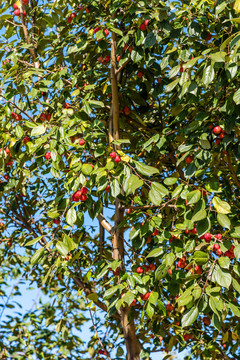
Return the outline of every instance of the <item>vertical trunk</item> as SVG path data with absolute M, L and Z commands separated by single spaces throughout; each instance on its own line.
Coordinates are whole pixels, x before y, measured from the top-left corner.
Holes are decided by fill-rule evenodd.
M 112 32 L 111 49 L 111 74 L 112 96 L 112 105 L 110 117 L 109 134 L 109 138 L 115 140 L 119 140 L 119 104 L 118 83 L 116 73 L 116 34 Z M 129 321 L 130 307 L 123 307 L 118 310 L 120 316 L 127 352 L 127 356 L 128 360 L 140 360 L 141 345 L 136 335 L 134 320 Z M 121 260 L 121 264 L 120 267 L 123 271 L 125 267 L 124 260 L 124 232 L 123 228 L 118 228 L 120 229 L 115 230 L 112 237 L 113 251 L 113 258 L 116 260 Z M 118 197 L 115 201 L 115 229 L 124 219 L 124 210 Z M 115 150 L 120 148 L 115 145 Z

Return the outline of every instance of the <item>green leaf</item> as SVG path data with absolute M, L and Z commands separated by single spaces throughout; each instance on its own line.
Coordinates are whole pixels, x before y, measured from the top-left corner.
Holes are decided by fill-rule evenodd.
M 56 243 L 56 247 L 59 252 L 59 253 L 65 257 L 68 255 L 69 251 L 67 247 L 62 241 L 59 241 Z
M 164 182 L 164 184 L 169 186 L 174 185 L 177 181 L 178 179 L 174 177 L 167 177 L 169 178 L 165 178 L 163 182 Z
M 43 125 L 39 125 L 41 126 L 34 127 L 31 132 L 31 136 L 35 136 L 44 134 L 46 131 L 46 127 Z
M 151 320 L 154 314 L 154 307 L 153 306 L 149 301 L 146 308 L 146 312 L 150 319 L 151 317 Z
M 152 291 L 149 298 L 149 303 L 150 303 L 155 306 L 157 303 L 158 298 L 159 296 L 158 292 L 154 292 Z
M 193 255 L 194 260 L 198 265 L 202 265 L 208 262 L 209 258 L 209 254 L 202 251 L 195 251 L 194 256 Z
M 165 258 L 166 266 L 170 267 L 174 262 L 175 260 L 175 255 L 172 253 L 168 253 Z
M 170 92 L 176 87 L 180 80 L 180 78 L 177 78 L 177 79 L 167 85 L 165 89 L 166 92 Z
M 157 206 L 161 204 L 162 200 L 162 197 L 160 192 L 155 190 L 156 189 L 151 188 L 151 189 L 148 194 L 148 197 L 149 199 L 152 204 Z
M 17 125 L 15 129 L 15 133 L 18 138 L 21 139 L 23 137 L 24 133 L 24 132 L 21 126 Z
M 132 61 L 136 63 L 142 60 L 143 56 L 140 52 L 142 51 L 134 50 L 136 49 L 132 50 L 131 55 L 131 57 Z
M 110 185 L 111 195 L 115 198 L 119 195 L 121 190 L 120 187 L 119 183 L 117 179 L 114 179 L 111 183 Z
M 235 316 L 240 317 L 240 308 L 238 305 L 238 307 L 235 305 L 229 302 L 228 305 Z
M 235 246 L 234 250 L 234 254 L 236 258 L 237 261 L 240 257 L 240 243 L 239 245 Z
M 214 69 L 212 65 L 207 66 L 204 70 L 202 80 L 203 84 L 207 86 L 213 81 L 215 73 L 214 74 Z
M 194 190 L 187 194 L 187 204 L 191 204 L 195 203 L 199 201 L 201 197 L 201 192 L 198 190 Z
M 90 175 L 92 173 L 93 169 L 91 165 L 89 164 L 83 164 L 81 168 L 81 172 L 85 175 Z
M 26 246 L 30 246 L 38 242 L 43 236 L 44 235 L 40 236 L 32 240 L 28 241 L 25 245 Z
M 218 262 L 221 268 L 225 268 L 228 269 L 230 265 L 230 259 L 228 257 L 222 256 L 224 257 L 220 257 L 218 260 Z
M 212 200 L 213 205 L 217 211 L 219 213 L 223 214 L 227 214 L 231 212 L 231 208 L 229 204 L 226 202 L 215 196 Z
M 193 216 L 191 220 L 194 222 L 202 220 L 206 218 L 207 217 L 207 213 L 206 210 L 201 210 L 199 211 Z
M 67 223 L 71 226 L 73 226 L 77 219 L 76 211 L 74 207 L 71 208 L 67 211 L 66 218 Z
M 77 248 L 77 244 L 66 234 L 64 236 L 63 242 L 66 246 L 66 248 L 67 248 L 69 252 Z
M 233 100 L 236 104 L 237 105 L 239 105 L 240 103 L 240 89 L 239 89 L 234 93 Z
M 39 260 L 42 256 L 44 252 L 45 249 L 42 246 L 41 248 L 37 250 L 31 258 L 31 261 L 30 261 L 32 265 L 35 265 Z
M 145 39 L 144 46 L 146 48 L 150 48 L 155 45 L 156 41 L 156 35 L 152 32 L 150 32 Z
M 147 256 L 146 258 L 153 257 L 157 257 L 163 254 L 164 251 L 162 247 L 158 247 L 160 248 L 156 248 L 151 251 Z
M 153 167 L 146 165 L 142 163 L 134 161 L 136 162 L 133 163 L 135 163 L 137 171 L 141 174 L 147 176 L 151 176 L 155 174 L 159 174 L 159 170 Z
M 126 183 L 127 187 L 126 195 L 128 195 L 132 193 L 135 193 L 136 190 L 143 185 L 143 181 L 137 176 L 136 175 L 132 175 L 127 179 Z M 124 185 L 125 187 L 125 184 Z
M 198 308 L 197 306 L 194 306 L 183 315 L 181 323 L 183 328 L 187 327 L 194 323 L 194 322 L 197 318 L 199 313 Z
M 210 230 L 211 226 L 211 223 L 209 218 L 207 217 L 202 220 L 198 221 L 196 226 L 197 230 L 197 233 L 199 237 L 200 237 Z
M 224 288 L 229 288 L 231 284 L 232 280 L 232 278 L 230 274 L 225 270 L 223 270 L 219 268 L 217 271 L 214 271 L 214 277 L 216 282 L 221 286 L 226 287 Z
M 169 193 L 168 189 L 166 188 L 161 184 L 156 182 L 152 182 L 151 186 L 152 188 L 153 189 L 158 192 L 163 196 L 167 196 Z
M 104 301 L 105 300 L 110 299 L 113 295 L 117 293 L 118 289 L 120 289 L 120 285 L 116 285 L 116 286 L 111 287 L 107 290 L 106 291 L 103 296 Z
M 228 216 L 224 214 L 220 213 L 218 213 L 217 216 L 218 223 L 224 228 L 230 229 L 231 225 L 231 222 Z

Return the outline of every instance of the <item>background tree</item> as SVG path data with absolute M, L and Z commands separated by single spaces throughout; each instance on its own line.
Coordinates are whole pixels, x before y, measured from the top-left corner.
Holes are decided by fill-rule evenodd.
M 238 347 L 240 334 L 239 319 L 240 268 L 239 179 L 240 168 L 239 123 L 240 116 L 239 59 L 238 3 L 231 1 L 187 1 L 163 2 L 157 0 L 89 1 L 62 1 L 21 0 L 16 3 L 2 1 L 0 13 L 1 39 L 0 56 L 2 60 L 0 112 L 1 140 L 0 166 L 1 170 L 1 296 L 4 301 L 2 314 L 9 304 L 6 298 L 5 287 L 10 278 L 19 279 L 12 291 L 13 297 L 19 293 L 19 285 L 28 281 L 39 286 L 50 298 L 49 302 L 28 313 L 10 316 L 1 323 L 1 359 L 50 359 L 109 358 L 134 360 L 150 358 L 152 352 L 190 349 L 189 359 L 240 359 Z M 86 319 L 85 311 L 89 311 L 94 335 L 85 349 L 77 333 Z M 89 225 L 89 217 L 99 222 L 99 234 Z

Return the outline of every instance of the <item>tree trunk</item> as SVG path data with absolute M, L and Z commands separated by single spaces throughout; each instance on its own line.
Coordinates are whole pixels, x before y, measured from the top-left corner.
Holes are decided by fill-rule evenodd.
M 117 45 L 116 41 L 117 35 L 112 31 L 111 50 L 111 75 L 112 97 L 112 105 L 110 115 L 109 139 L 118 140 L 119 138 L 119 105 L 118 82 L 116 74 L 116 49 Z M 136 334 L 134 320 L 129 321 L 130 307 L 121 307 L 118 312 L 120 316 L 127 352 L 127 360 L 140 360 L 141 345 L 138 339 Z M 114 226 L 115 230 L 112 237 L 113 253 L 113 259 L 117 260 L 121 260 L 120 270 L 125 271 L 124 254 L 124 232 L 123 228 L 116 229 L 119 225 L 124 219 L 124 210 L 119 199 L 116 197 L 115 204 L 115 222 Z M 120 146 L 115 146 L 115 150 L 120 149 Z

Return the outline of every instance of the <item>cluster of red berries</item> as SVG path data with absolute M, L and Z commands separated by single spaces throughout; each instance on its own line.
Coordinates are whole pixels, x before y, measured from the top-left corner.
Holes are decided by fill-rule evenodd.
M 116 152 L 112 152 L 111 151 L 110 156 L 116 163 L 119 163 L 121 161 L 121 157 L 119 155 L 118 156 Z
M 140 26 L 139 29 L 142 31 L 146 31 L 148 23 L 149 23 L 149 20 L 145 20 Z
M 23 141 L 24 144 L 28 144 L 26 143 L 30 142 L 30 138 L 26 136 L 27 137 L 24 137 L 22 141 Z
M 101 31 L 100 27 L 96 27 L 93 31 L 95 35 L 100 29 Z M 104 29 L 104 32 L 107 37 L 109 34 L 109 30 L 108 29 Z
M 109 356 L 109 353 L 107 351 L 100 349 L 99 351 L 98 349 L 98 354 L 102 355 Z
M 3 62 L 3 65 L 7 65 L 7 63 L 10 64 L 10 59 L 5 59 L 7 60 Z
M 51 120 L 51 114 L 48 113 L 44 114 L 46 113 L 41 113 L 40 116 L 40 120 L 42 121 L 46 121 L 44 120 L 49 121 Z
M 81 190 L 76 191 L 72 196 L 72 200 L 76 202 L 80 200 L 80 201 L 85 202 L 87 199 L 88 189 L 86 187 L 82 187 Z
M 188 341 L 193 339 L 193 334 L 184 334 L 183 337 L 185 341 Z
M 20 16 L 21 12 L 19 8 L 17 3 L 16 3 L 13 5 L 14 11 L 15 9 L 14 14 L 16 16 Z M 27 6 L 28 4 L 28 0 L 22 0 L 24 6 Z M 23 11 L 23 16 L 25 17 L 26 15 L 26 11 Z
M 73 19 L 78 15 L 74 12 L 72 12 L 68 18 L 67 20 L 69 24 L 72 23 Z
M 141 295 L 140 298 L 141 296 L 141 300 L 146 301 L 149 299 L 151 292 L 146 292 L 146 293 Z
M 153 264 L 148 264 L 150 265 L 144 265 L 141 267 L 140 265 L 136 270 L 136 272 L 139 274 L 143 273 L 144 271 L 146 272 L 150 271 L 154 271 L 156 268 L 157 267 Z
M 213 124 L 211 124 L 210 123 L 209 128 L 211 131 L 211 133 L 213 133 L 217 136 L 218 136 L 216 140 L 215 141 L 217 145 L 220 144 L 226 133 L 225 130 L 224 130 L 219 126 L 215 126 L 215 128 Z
M 106 55 L 105 57 L 100 56 L 98 59 L 98 62 L 102 64 L 102 65 L 106 65 L 110 60 L 111 56 L 110 58 L 110 55 Z
M 13 112 L 11 113 L 11 117 L 13 120 L 20 121 L 22 120 L 22 118 L 21 114 L 17 114 Z

